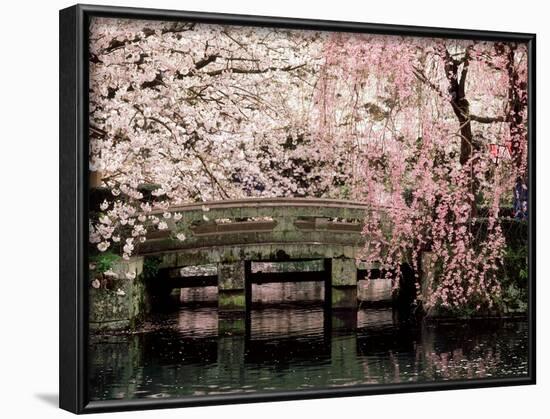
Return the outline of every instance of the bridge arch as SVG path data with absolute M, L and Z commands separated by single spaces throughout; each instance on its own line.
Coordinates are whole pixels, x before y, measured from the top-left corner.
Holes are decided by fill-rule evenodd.
M 138 273 L 138 279 L 124 292 L 128 299 L 128 317 L 131 323 L 140 313 L 132 308 L 144 306 L 141 302 L 156 293 L 167 295 L 172 289 L 211 285 L 217 287 L 218 313 L 246 313 L 251 304 L 252 284 L 275 282 L 324 281 L 324 305 L 331 309 L 356 309 L 358 304 L 358 281 L 369 272 L 372 278 L 380 277 L 379 265 L 367 265 L 360 257 L 368 238 L 361 233 L 369 210 L 367 204 L 344 200 L 300 198 L 254 198 L 189 204 L 152 212 L 167 223 L 168 228 L 150 233 L 130 261 L 121 261 L 120 276 L 130 271 Z M 318 271 L 293 272 L 291 276 L 278 272 L 252 272 L 251 265 L 255 262 L 278 262 L 322 260 L 323 269 Z M 182 275 L 182 268 L 209 264 L 215 270 L 204 277 Z M 155 262 L 157 274 L 144 282 L 147 260 Z M 100 327 L 107 323 L 104 318 L 92 319 L 90 324 Z M 108 305 L 105 301 L 92 297 L 91 304 Z M 185 240 L 177 239 L 180 234 L 185 234 Z M 141 268 L 131 268 L 132 263 Z
M 218 287 L 218 303 L 220 311 L 246 311 L 250 283 L 258 277 L 251 274 L 249 266 L 251 262 L 270 262 L 320 259 L 324 261 L 325 270 L 318 277 L 325 281 L 325 297 L 333 308 L 354 308 L 357 304 L 357 282 L 359 273 L 376 267 L 366 267 L 357 259 L 365 244 L 365 238 L 362 233 L 363 225 L 368 209 L 367 204 L 345 200 L 303 198 L 252 198 L 248 199 L 217 201 L 171 207 L 168 211 L 173 215 L 166 219 L 168 230 L 153 232 L 139 249 L 139 254 L 146 257 L 157 257 L 160 261 L 159 268 L 164 271 L 205 264 L 216 264 L 217 268 L 216 282 Z M 172 273 L 169 277 L 176 279 L 179 286 L 185 286 L 185 280 Z M 178 240 L 177 235 L 185 234 L 185 240 Z M 164 211 L 157 211 L 157 215 L 162 218 Z

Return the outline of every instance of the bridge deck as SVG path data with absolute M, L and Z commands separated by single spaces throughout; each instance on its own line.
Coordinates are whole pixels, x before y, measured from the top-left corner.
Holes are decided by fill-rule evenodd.
M 275 260 L 329 258 L 341 257 L 354 258 L 364 246 L 365 240 L 361 233 L 368 208 L 366 204 L 344 200 L 305 198 L 252 198 L 239 200 L 230 200 L 200 203 L 171 207 L 168 211 L 173 214 L 180 214 L 182 218 L 175 222 L 173 216 L 167 219 L 168 229 L 163 231 L 156 231 L 148 235 L 148 240 L 138 248 L 141 255 L 163 255 L 163 266 L 169 266 L 243 260 Z M 185 240 L 179 240 L 175 237 L 179 234 L 185 234 Z M 162 218 L 163 211 L 156 211 L 152 213 Z

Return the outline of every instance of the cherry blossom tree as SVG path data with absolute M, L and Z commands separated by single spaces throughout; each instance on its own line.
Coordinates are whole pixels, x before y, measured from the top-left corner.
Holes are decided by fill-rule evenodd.
M 165 209 L 174 204 L 251 196 L 320 195 L 318 158 L 310 152 L 311 138 L 306 138 L 307 124 L 316 71 L 322 62 L 323 35 L 319 33 L 197 24 L 193 23 L 94 19 L 90 28 L 90 168 L 98 185 L 108 187 L 116 199 L 104 201 L 101 208 L 103 215 L 90 225 L 90 239 L 102 252 L 121 239 L 117 231 L 132 228 L 123 247 L 126 258 L 131 254 L 138 240 L 143 241 L 149 228 L 166 229 L 166 224 L 160 217 L 150 214 L 153 208 Z M 155 185 L 152 202 L 145 202 L 142 185 Z
M 323 32 L 200 24 L 189 22 L 165 22 L 93 18 L 90 28 L 90 166 L 92 185 L 105 188 L 111 196 L 100 203 L 97 214 L 90 218 L 90 243 L 101 252 L 115 246 L 127 259 L 152 229 L 167 229 L 167 218 L 182 216 L 167 211 L 171 205 L 255 196 L 308 196 L 351 199 L 369 203 L 364 230 L 367 243 L 361 259 L 382 264 L 388 275 L 397 278 L 404 260 L 420 275 L 422 266 L 436 273 L 429 298 L 421 302 L 425 308 L 490 308 L 500 293 L 498 271 L 506 244 L 501 227 L 501 206 L 509 197 L 515 178 L 527 174 L 527 52 L 524 44 Z M 493 145 L 508 151 L 509 157 L 496 163 L 490 150 Z M 422 265 L 422 254 L 432 257 Z
M 437 272 L 433 290 L 422 303 L 427 310 L 439 307 L 454 309 L 472 305 L 475 309 L 490 308 L 501 293 L 498 273 L 506 243 L 499 220 L 501 204 L 509 195 L 517 176 L 524 176 L 526 169 L 526 59 L 525 45 L 381 36 L 336 34 L 325 45 L 326 64 L 321 73 L 316 116 L 320 140 L 326 143 L 337 142 L 353 150 L 352 155 L 359 161 L 353 182 L 356 196 L 370 203 L 372 209 L 366 219 L 364 233 L 369 241 L 361 258 L 374 262 L 382 261 L 388 277 L 399 277 L 401 263 L 407 259 L 420 276 L 422 254 L 427 251 L 432 256 L 424 268 Z M 510 150 L 511 160 L 495 165 L 488 147 L 494 143 Z M 478 216 L 482 208 L 486 217 L 481 234 Z

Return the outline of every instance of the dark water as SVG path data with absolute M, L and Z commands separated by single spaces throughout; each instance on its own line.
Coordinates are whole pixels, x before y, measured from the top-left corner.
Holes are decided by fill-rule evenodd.
M 527 322 L 522 320 L 492 320 L 413 325 L 402 325 L 394 319 L 391 309 L 363 309 L 353 313 L 325 313 L 321 306 L 282 306 L 275 308 L 253 309 L 247 320 L 219 319 L 216 308 L 199 308 L 181 307 L 173 312 L 153 315 L 140 333 L 117 336 L 92 336 L 89 355 L 90 369 L 89 393 L 91 399 L 156 398 L 196 395 L 336 387 L 360 384 L 418 382 L 479 378 L 525 376 L 528 370 Z

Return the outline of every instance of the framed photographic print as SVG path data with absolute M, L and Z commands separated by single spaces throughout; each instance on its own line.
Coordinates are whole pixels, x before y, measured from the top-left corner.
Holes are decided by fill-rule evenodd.
M 60 407 L 78 413 L 528 384 L 535 384 L 535 35 L 529 34 L 78 5 L 60 11 Z

